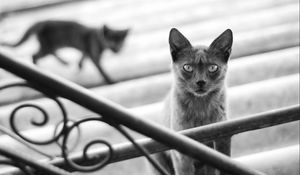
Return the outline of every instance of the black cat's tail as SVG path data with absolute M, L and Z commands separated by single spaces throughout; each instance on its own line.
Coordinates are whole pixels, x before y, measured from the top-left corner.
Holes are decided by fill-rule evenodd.
M 19 41 L 15 43 L 4 43 L 0 42 L 0 45 L 5 46 L 12 47 L 16 47 L 20 45 L 27 40 L 28 40 L 28 39 L 31 35 L 36 33 L 42 26 L 42 24 L 41 23 L 37 23 L 33 25 L 25 32 L 25 33 Z

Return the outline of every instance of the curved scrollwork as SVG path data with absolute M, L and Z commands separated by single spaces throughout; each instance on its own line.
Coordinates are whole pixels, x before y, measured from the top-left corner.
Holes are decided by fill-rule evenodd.
M 44 95 L 54 101 L 60 110 L 61 111 L 62 119 L 55 125 L 50 139 L 42 140 L 35 140 L 23 134 L 20 130 L 17 125 L 19 123 L 17 119 L 19 115 L 16 114 L 25 108 L 30 108 L 38 111 L 41 115 L 39 119 L 33 118 L 30 119 L 30 124 L 35 127 L 39 128 L 49 125 L 51 117 L 43 107 L 36 104 L 25 102 L 19 105 L 12 110 L 9 117 L 9 122 L 14 134 L 21 138 L 11 137 L 23 143 L 20 138 L 31 144 L 40 145 L 56 144 L 61 150 L 61 155 L 66 163 L 71 167 L 72 171 L 89 172 L 99 170 L 112 161 L 114 154 L 113 146 L 108 142 L 102 139 L 95 139 L 84 144 L 80 152 L 81 154 L 81 161 L 75 160 L 69 155 L 73 152 L 80 141 L 81 133 L 80 125 L 85 124 L 83 123 L 94 121 L 109 124 L 131 142 L 153 165 L 155 167 L 163 174 L 167 174 L 162 167 L 157 164 L 149 155 L 145 149 L 139 145 L 134 140 L 121 125 L 102 117 L 87 117 L 84 119 L 78 121 L 70 120 L 67 116 L 66 109 L 58 97 L 50 93 Z M 39 87 L 33 86 L 25 82 L 20 83 L 15 83 L 0 87 L 0 91 L 7 88 L 16 87 L 27 87 L 40 91 Z M 10 161 L 2 162 L 0 160 L 0 164 L 5 164 L 19 167 L 26 175 L 32 173 L 26 169 L 26 167 L 21 165 L 12 163 Z M 97 146 L 104 150 L 101 154 L 94 154 L 92 150 Z M 41 151 L 32 147 L 34 151 L 47 156 L 50 159 L 55 156 L 51 157 Z M 76 135 L 74 140 L 74 134 L 70 136 L 75 131 Z M 42 92 L 46 92 L 44 88 Z
M 65 108 L 61 102 L 58 98 L 54 96 L 50 96 L 49 94 L 45 94 L 46 97 L 53 100 L 60 110 L 61 111 L 62 119 L 59 123 L 61 125 L 61 129 L 55 129 L 54 132 L 53 136 L 49 139 L 45 140 L 36 140 L 22 134 L 22 133 L 18 128 L 17 126 L 18 122 L 16 115 L 18 113 L 23 109 L 27 108 L 31 108 L 39 112 L 40 112 L 41 115 L 38 121 L 36 118 L 31 118 L 30 123 L 32 126 L 37 127 L 44 127 L 48 125 L 49 123 L 49 119 L 50 117 L 47 111 L 42 107 L 36 104 L 25 102 L 24 103 L 19 105 L 12 110 L 10 115 L 9 118 L 9 122 L 10 126 L 15 134 L 21 138 L 29 143 L 37 145 L 46 145 L 52 143 L 58 142 L 58 141 L 62 136 L 63 138 L 64 133 L 67 129 L 67 124 L 69 120 L 67 116 L 67 113 Z M 25 82 L 16 82 L 18 83 L 13 83 L 0 87 L 0 91 L 8 88 L 17 87 L 27 87 L 32 89 L 36 89 L 30 84 Z
M 63 129 L 64 129 L 64 125 L 65 123 L 66 122 L 62 121 L 58 123 L 57 123 L 54 130 L 53 135 L 53 137 L 57 137 L 56 136 L 61 134 Z M 70 147 L 69 150 L 72 151 L 76 148 L 80 140 L 81 136 L 81 131 L 80 127 L 75 127 L 77 128 L 77 132 L 75 140 L 73 143 L 73 146 Z M 62 149 L 63 145 L 62 146 L 63 139 L 65 135 L 66 130 L 65 132 L 64 130 L 64 134 L 61 137 L 56 140 L 56 144 Z M 68 129 L 74 122 L 75 124 L 75 121 L 70 119 L 71 120 L 68 120 L 67 125 Z
M 80 120 L 72 124 L 68 129 L 63 140 L 62 150 L 62 154 L 67 163 L 74 169 L 78 171 L 85 172 L 90 172 L 95 171 L 102 168 L 103 167 L 108 164 L 111 159 L 113 155 L 113 150 L 111 144 L 104 140 L 98 139 L 96 139 L 87 143 L 83 148 L 82 151 L 83 158 L 85 162 L 94 162 L 88 165 L 81 165 L 77 163 L 70 159 L 68 154 L 69 152 L 67 147 L 70 134 L 74 128 L 79 128 L 81 124 L 92 121 L 103 122 L 101 118 L 97 117 L 98 118 L 89 118 Z M 96 156 L 91 157 L 88 153 L 91 147 L 92 148 L 95 144 L 106 146 L 108 150 L 108 154 L 104 157 L 94 157 Z

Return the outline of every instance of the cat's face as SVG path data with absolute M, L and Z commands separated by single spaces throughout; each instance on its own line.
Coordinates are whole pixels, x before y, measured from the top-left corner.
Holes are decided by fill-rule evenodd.
M 123 30 L 115 30 L 110 28 L 105 25 L 103 27 L 103 31 L 106 42 L 106 44 L 112 51 L 116 53 L 120 51 L 122 48 L 124 44 L 124 42 L 129 32 L 129 29 Z
M 172 62 L 173 71 L 175 75 L 177 85 L 183 90 L 197 97 L 205 96 L 211 92 L 221 89 L 224 85 L 224 83 L 227 67 L 227 63 L 231 52 L 232 42 L 232 33 L 229 29 L 224 32 L 216 39 L 212 43 L 209 47 L 201 46 L 203 47 L 193 47 L 187 39 L 176 29 L 172 29 L 170 32 L 169 41 L 172 58 L 173 64 Z

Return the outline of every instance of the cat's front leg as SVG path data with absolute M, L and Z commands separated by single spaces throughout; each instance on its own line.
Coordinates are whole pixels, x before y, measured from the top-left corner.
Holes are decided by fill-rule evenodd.
M 113 84 L 114 83 L 111 79 L 106 73 L 103 69 L 102 66 L 101 61 L 100 63 L 101 59 L 101 53 L 94 53 L 90 55 L 90 57 L 92 61 L 98 70 L 100 74 L 101 74 L 104 79 L 105 82 L 109 84 Z
M 176 151 L 172 151 L 172 159 L 174 167 L 175 173 L 175 175 L 194 175 L 195 171 L 194 163 L 194 159 L 191 158 Z
M 113 82 L 103 69 L 101 63 L 101 57 L 104 50 L 98 47 L 99 45 L 96 40 L 93 39 L 93 36 L 90 37 L 92 37 L 89 43 L 89 47 L 87 47 L 87 52 L 86 52 L 91 59 L 91 60 L 97 68 L 100 73 L 103 77 L 106 83 L 110 84 L 114 83 Z
M 106 73 L 103 69 L 101 63 L 98 63 L 98 64 L 95 62 L 94 62 L 99 71 L 102 75 L 106 83 L 111 84 L 115 83 L 111 80 L 111 79 Z
M 171 158 L 170 152 L 168 151 L 164 152 L 162 152 L 154 154 L 151 157 L 163 168 L 168 172 L 168 175 L 174 175 L 174 170 Z M 149 170 L 151 173 L 151 175 L 162 175 L 153 165 L 148 162 L 147 162 Z
M 194 164 L 196 173 L 194 174 L 197 175 L 220 175 L 216 173 L 218 173 L 218 170 L 212 166 L 211 166 L 207 164 L 202 161 L 198 161 L 197 159 Z M 211 142 L 203 143 L 208 147 L 209 147 L 213 149 L 215 149 L 215 142 L 213 141 Z
M 219 139 L 215 141 L 215 149 L 220 152 L 230 157 L 231 155 L 231 137 L 229 137 L 225 138 Z M 217 175 L 230 175 L 224 172 L 218 172 Z
M 57 58 L 58 61 L 65 65 L 66 65 L 70 64 L 64 60 L 55 52 L 53 52 L 53 56 Z
M 86 56 L 87 55 L 83 53 L 79 62 L 78 61 L 78 66 L 79 70 L 81 70 L 83 66 L 83 63 Z

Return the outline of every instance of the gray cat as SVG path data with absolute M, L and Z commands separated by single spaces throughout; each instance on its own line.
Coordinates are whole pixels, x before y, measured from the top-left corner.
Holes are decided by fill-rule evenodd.
M 226 93 L 225 80 L 227 68 L 227 63 L 229 59 L 233 40 L 232 31 L 228 29 L 215 39 L 209 47 L 202 46 L 200 47 L 193 47 L 187 39 L 176 29 L 171 29 L 169 37 L 169 41 L 172 58 L 172 71 L 174 79 L 172 87 L 165 104 L 164 119 L 166 126 L 176 131 L 197 127 L 226 120 Z M 181 175 L 214 175 L 218 174 L 225 175 L 225 173 L 220 172 L 202 162 L 195 160 L 176 151 L 171 151 L 155 154 L 154 158 L 167 169 L 170 174 Z M 210 142 L 205 144 L 210 147 L 215 149 L 222 153 L 230 156 L 231 152 L 231 138 L 225 138 Z M 154 169 L 154 174 L 161 174 Z
M 31 35 L 36 34 L 40 47 L 39 51 L 33 55 L 33 63 L 36 64 L 39 59 L 49 54 L 53 55 L 63 64 L 67 64 L 67 62 L 60 58 L 56 53 L 58 49 L 66 47 L 71 47 L 76 49 L 82 52 L 82 57 L 79 63 L 79 68 L 81 69 L 85 58 L 89 57 L 102 75 L 107 83 L 111 83 L 113 82 L 104 71 L 101 65 L 100 59 L 102 54 L 105 49 L 109 49 L 116 53 L 119 52 L 122 47 L 129 30 L 115 30 L 110 28 L 105 25 L 100 28 L 90 28 L 82 25 L 76 22 L 70 21 L 61 21 L 50 20 L 46 21 L 43 21 L 36 23 L 29 28 L 18 42 L 14 44 L 0 43 L 2 45 L 6 46 L 15 47 L 20 45 L 28 39 Z

